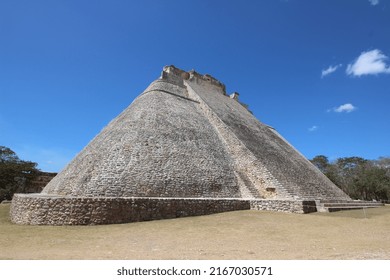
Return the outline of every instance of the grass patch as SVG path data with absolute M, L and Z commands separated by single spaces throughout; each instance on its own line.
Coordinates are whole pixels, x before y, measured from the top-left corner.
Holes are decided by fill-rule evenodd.
M 203 216 L 125 224 L 92 226 L 28 226 L 12 224 L 8 218 L 10 205 L 0 205 L 0 259 L 390 259 L 390 206 L 374 209 L 355 210 L 331 213 L 294 214 L 260 211 L 239 211 Z

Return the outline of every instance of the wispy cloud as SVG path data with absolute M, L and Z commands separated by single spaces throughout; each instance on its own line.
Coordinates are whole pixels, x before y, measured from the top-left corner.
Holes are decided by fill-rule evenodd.
M 370 4 L 374 6 L 379 4 L 379 0 L 369 0 Z
M 375 49 L 370 51 L 364 52 L 356 59 L 355 59 L 354 63 L 347 66 L 346 73 L 349 75 L 357 76 L 368 75 L 372 75 L 376 74 L 385 73 L 390 74 L 390 67 L 386 64 L 387 56 L 383 54 L 379 49 Z
M 308 128 L 309 133 L 310 132 L 313 132 L 319 129 L 320 128 L 316 125 L 311 126 L 313 127 Z
M 341 105 L 337 107 L 335 107 L 326 111 L 330 112 L 343 113 L 343 112 L 348 113 L 349 113 L 356 110 L 358 108 L 356 107 L 350 103 L 346 103 L 346 104 Z
M 340 67 L 342 66 L 342 64 L 338 64 L 340 65 L 330 66 L 326 69 L 324 70 L 322 70 L 321 74 L 321 78 L 322 78 L 334 72 Z

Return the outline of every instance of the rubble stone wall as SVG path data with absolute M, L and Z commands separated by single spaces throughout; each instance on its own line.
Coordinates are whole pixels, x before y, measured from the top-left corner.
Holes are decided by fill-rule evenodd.
M 316 204 L 314 200 L 250 200 L 250 208 L 253 210 L 259 210 L 274 211 L 283 212 L 298 213 L 303 214 L 308 213 L 317 212 Z
M 311 203 L 307 201 L 269 200 L 222 199 L 214 198 L 209 199 L 193 198 L 160 198 L 130 197 L 126 198 L 106 197 L 81 197 L 55 196 L 36 194 L 15 194 L 11 207 L 11 221 L 18 224 L 45 225 L 92 225 L 135 222 L 193 216 L 212 214 L 231 211 L 255 209 L 253 210 L 267 210 L 300 213 L 306 213 L 316 211 L 314 200 L 314 210 L 306 206 Z
M 18 224 L 45 225 L 90 225 L 105 224 L 124 223 L 144 221 L 203 215 L 239 210 L 246 210 L 250 209 L 249 201 L 236 199 L 216 199 L 180 198 L 148 198 L 140 197 L 136 198 L 94 197 L 70 197 L 18 194 L 14 196 L 11 208 L 11 221 Z

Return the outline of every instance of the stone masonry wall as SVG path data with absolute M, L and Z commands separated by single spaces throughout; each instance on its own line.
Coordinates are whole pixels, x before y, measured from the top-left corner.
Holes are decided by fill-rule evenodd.
M 270 200 L 221 199 L 215 198 L 208 199 L 194 198 L 160 198 L 130 197 L 126 198 L 106 197 L 79 197 L 55 196 L 36 194 L 16 194 L 13 199 L 11 207 L 11 221 L 17 224 L 44 225 L 94 225 L 135 222 L 164 219 L 212 214 L 230 211 L 245 210 L 264 210 L 299 213 L 305 213 L 316 212 L 315 201 Z
M 139 198 L 130 197 L 126 198 L 106 197 L 78 197 L 56 196 L 32 195 L 16 194 L 13 199 L 10 213 L 12 222 L 19 224 L 44 225 L 93 225 L 134 222 L 204 215 L 237 210 L 246 210 L 250 209 L 249 201 L 237 199 L 202 199 L 190 198 L 186 199 L 176 198 Z
M 262 210 L 273 211 L 284 212 L 304 214 L 307 213 L 317 212 L 316 204 L 314 200 L 257 200 L 250 200 L 250 208 L 253 210 Z

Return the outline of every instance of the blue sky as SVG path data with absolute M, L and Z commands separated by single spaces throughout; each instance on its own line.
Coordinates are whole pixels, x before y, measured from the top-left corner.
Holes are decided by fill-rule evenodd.
M 187 1 L 174 0 L 154 1 L 82 1 L 40 1 L 0 0 L 0 144 L 11 148 L 23 159 L 37 162 L 43 171 L 59 171 L 112 119 L 128 106 L 160 73 L 164 65 L 173 65 L 186 70 L 194 69 L 203 74 L 208 73 L 225 83 L 228 92 L 239 91 L 241 100 L 249 106 L 259 120 L 274 127 L 292 144 L 308 158 L 323 154 L 332 159 L 349 156 L 359 156 L 370 159 L 390 155 L 390 0 L 311 0 L 215 1 L 211 0 Z

